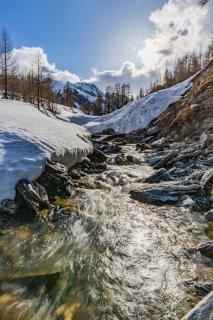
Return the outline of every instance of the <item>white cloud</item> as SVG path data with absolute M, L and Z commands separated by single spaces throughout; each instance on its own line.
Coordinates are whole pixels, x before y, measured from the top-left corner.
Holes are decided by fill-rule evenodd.
M 93 77 L 91 79 L 99 85 L 101 89 L 105 89 L 108 84 L 112 85 L 118 82 L 122 83 L 127 82 L 131 83 L 132 88 L 134 94 L 137 94 L 141 86 L 148 87 L 149 85 L 150 79 L 155 80 L 158 78 L 159 74 L 158 74 L 153 70 L 148 71 L 148 72 L 143 68 L 137 68 L 135 64 L 136 63 L 130 62 L 132 61 L 127 61 L 122 64 L 121 68 L 117 70 L 113 70 L 99 71 L 97 69 L 93 69 L 93 73 L 94 73 Z
M 123 63 L 120 69 L 108 71 L 94 71 L 94 76 L 98 84 L 101 86 L 119 81 L 132 83 L 135 91 L 142 86 L 146 86 L 152 81 L 160 77 L 166 66 L 170 66 L 180 57 L 187 53 L 201 50 L 206 51 L 213 29 L 213 0 L 209 0 L 205 6 L 200 5 L 201 0 L 168 0 L 165 5 L 161 8 L 152 12 L 149 19 L 155 25 L 155 33 L 145 40 L 143 48 L 138 52 L 138 56 L 141 62 L 142 68 L 138 68 L 133 62 L 128 61 Z M 140 0 L 136 1 L 140 5 Z
M 162 8 L 155 11 L 150 15 L 150 20 L 155 26 L 156 30 L 153 36 L 145 40 L 144 47 L 138 54 L 142 61 L 146 70 L 154 70 L 152 69 L 164 70 L 166 64 L 173 62 L 180 57 L 187 53 L 200 50 L 206 50 L 212 32 L 213 12 L 213 1 L 211 0 L 204 6 L 199 5 L 200 0 L 169 0 Z
M 12 60 L 17 63 L 16 64 L 18 67 L 19 72 L 23 73 L 28 71 L 32 69 L 35 64 L 38 54 L 40 57 L 42 66 L 46 68 L 47 70 L 51 72 L 54 79 L 63 83 L 64 83 L 68 81 L 75 83 L 73 82 L 79 82 L 80 78 L 76 75 L 66 70 L 63 71 L 56 68 L 55 64 L 53 64 L 49 63 L 47 54 L 46 54 L 42 48 L 38 47 L 23 47 L 19 49 L 13 49 L 12 54 Z

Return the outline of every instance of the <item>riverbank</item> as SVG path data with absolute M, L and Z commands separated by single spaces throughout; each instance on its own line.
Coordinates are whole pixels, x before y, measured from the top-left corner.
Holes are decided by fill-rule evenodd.
M 64 174 L 71 183 L 72 191 L 70 196 L 63 197 L 49 194 L 51 205 L 50 209 L 40 211 L 24 223 L 2 222 L 1 244 L 4 249 L 2 253 L 1 274 L 6 274 L 5 266 L 11 265 L 10 272 L 1 284 L 3 296 L 1 306 L 6 315 L 14 306 L 16 318 L 20 311 L 25 315 L 25 319 L 107 319 L 180 319 L 206 294 L 212 289 L 212 260 L 199 252 L 201 244 L 209 242 L 207 229 L 211 227 L 204 215 L 210 208 L 209 198 L 203 190 L 196 188 L 192 193 L 190 188 L 179 188 L 186 193 L 190 189 L 190 193 L 178 195 L 178 200 L 169 204 L 134 200 L 133 191 L 149 188 L 149 193 L 154 189 L 158 189 L 158 199 L 163 187 L 175 185 L 188 179 L 192 186 L 189 178 L 197 169 L 197 165 L 211 163 L 211 154 L 196 141 L 195 146 L 203 153 L 189 157 L 189 151 L 185 153 L 187 157 L 169 164 L 163 161 L 167 172 L 154 168 L 172 149 L 179 148 L 178 156 L 187 149 L 188 143 L 192 148 L 192 141 L 176 144 L 170 141 L 158 141 L 157 130 L 147 132 L 143 131 L 127 134 L 96 135 L 92 137 L 92 143 L 96 149 L 92 155 L 68 171 L 56 164 L 50 163 L 47 172 L 56 169 L 57 177 L 61 177 L 64 183 Z M 198 185 L 202 179 L 199 175 L 192 185 Z M 191 162 L 190 168 L 186 160 Z M 44 175 L 42 181 L 47 182 Z M 204 171 L 210 170 L 205 166 Z M 173 196 L 177 197 L 177 190 Z M 180 166 L 181 161 L 185 166 Z

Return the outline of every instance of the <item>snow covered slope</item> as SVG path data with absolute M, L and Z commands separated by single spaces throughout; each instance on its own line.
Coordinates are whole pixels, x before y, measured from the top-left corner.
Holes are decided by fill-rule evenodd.
M 15 186 L 20 179 L 27 178 L 30 180 L 36 179 L 42 172 L 46 159 L 51 159 L 59 162 L 69 167 L 79 161 L 91 150 L 91 146 L 85 137 L 89 135 L 85 129 L 74 124 L 68 123 L 57 119 L 51 118 L 39 111 L 32 105 L 21 102 L 0 99 L 0 190 L 0 201 L 4 199 L 12 199 L 15 195 Z
M 57 104 L 56 107 L 57 107 L 57 111 L 56 118 L 57 118 L 64 121 L 74 123 L 79 125 L 83 125 L 88 122 L 94 119 L 94 116 L 90 116 L 83 113 L 80 109 L 67 107 L 59 104 Z
M 124 107 L 110 114 L 98 117 L 75 115 L 71 117 L 71 121 L 78 124 L 83 125 L 88 128 L 91 132 L 95 133 L 100 132 L 107 128 L 113 128 L 115 131 L 128 133 L 137 129 L 147 127 L 152 120 L 157 117 L 172 103 L 180 99 L 181 95 L 182 95 L 189 89 L 192 84 L 193 76 L 183 82 L 167 89 L 161 90 L 157 92 L 151 94 L 143 98 L 128 104 Z

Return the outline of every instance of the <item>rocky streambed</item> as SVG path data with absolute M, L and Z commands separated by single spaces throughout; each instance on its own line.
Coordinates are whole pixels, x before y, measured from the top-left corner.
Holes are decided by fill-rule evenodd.
M 73 319 L 140 320 L 182 319 L 195 305 L 213 290 L 213 220 L 212 215 L 213 153 L 211 147 L 205 142 L 187 140 L 176 143 L 169 140 L 159 139 L 157 127 L 147 131 L 141 130 L 128 134 L 117 134 L 108 131 L 92 137 L 94 153 L 69 171 L 60 164 L 48 162 L 44 173 L 35 183 L 21 180 L 17 186 L 16 202 L 6 201 L 1 205 L 0 264 L 0 319 L 43 319 L 69 320 Z M 186 319 L 211 319 L 212 303 L 207 299 L 204 307 L 205 317 L 189 315 Z

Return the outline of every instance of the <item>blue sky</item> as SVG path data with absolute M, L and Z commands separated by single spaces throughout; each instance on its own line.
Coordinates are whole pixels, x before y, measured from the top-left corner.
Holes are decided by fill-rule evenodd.
M 165 0 L 145 0 L 141 1 L 131 0 L 36 0 L 0 0 L 0 26 L 5 25 L 10 32 L 15 47 L 30 46 L 38 46 L 43 48 L 48 55 L 50 62 L 54 62 L 59 67 L 63 69 L 69 69 L 83 77 L 89 77 L 92 68 L 105 69 L 116 68 L 120 66 L 121 62 L 136 57 L 136 49 L 140 48 L 143 41 L 153 31 L 153 27 L 148 18 L 151 12 L 165 2 Z
M 134 93 L 142 86 L 147 87 L 151 81 L 161 77 L 163 70 L 181 56 L 198 48 L 206 49 L 212 30 L 213 0 L 209 0 L 208 4 L 203 9 L 199 4 L 200 0 L 59 0 L 0 0 L 0 28 L 5 25 L 9 31 L 15 48 L 14 56 L 21 66 L 26 67 L 31 66 L 31 60 L 39 49 L 44 59 L 44 65 L 54 72 L 55 79 L 64 82 L 68 80 L 72 82 L 83 81 L 90 81 L 96 83 L 100 88 L 105 89 L 106 85 L 118 82 L 131 82 Z

